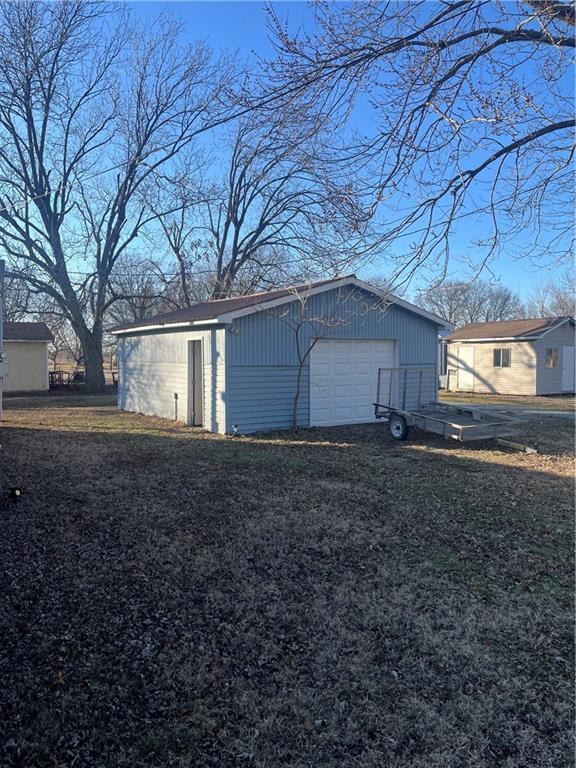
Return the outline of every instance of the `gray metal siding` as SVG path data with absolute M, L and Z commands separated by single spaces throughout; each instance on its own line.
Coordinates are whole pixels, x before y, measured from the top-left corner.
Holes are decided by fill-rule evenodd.
M 334 290 L 312 296 L 305 310 L 308 317 L 334 317 L 343 319 L 340 325 L 317 325 L 323 338 L 331 338 L 399 340 L 400 344 L 400 365 L 435 364 L 437 353 L 437 325 L 396 305 L 384 307 L 376 297 L 358 288 L 348 288 L 346 292 Z M 299 309 L 299 301 L 272 310 L 259 312 L 234 321 L 227 346 L 227 361 L 230 366 L 297 365 L 295 333 L 288 323 L 296 320 Z M 309 344 L 311 328 L 301 332 L 304 348 Z
M 258 312 L 236 320 L 227 334 L 226 352 L 227 370 L 227 432 L 236 424 L 241 432 L 290 427 L 298 361 L 294 327 L 300 308 L 300 302 L 294 301 L 271 310 Z M 348 287 L 311 296 L 304 311 L 308 318 L 329 318 L 330 322 L 308 322 L 301 332 L 302 347 L 305 351 L 316 333 L 324 338 L 345 339 L 395 340 L 399 349 L 399 366 L 437 365 L 437 324 L 395 305 L 385 307 L 376 296 L 356 287 Z M 309 359 L 304 366 L 299 420 L 302 425 L 309 424 Z M 435 398 L 437 377 L 425 378 L 424 397 Z
M 215 432 L 224 432 L 226 422 L 225 403 L 225 372 L 224 355 L 225 333 L 223 328 L 205 331 L 175 331 L 147 332 L 120 337 L 118 341 L 118 358 L 119 370 L 118 403 L 120 409 L 186 422 L 188 414 L 188 340 L 202 340 L 204 389 L 204 427 Z M 174 396 L 175 392 L 178 396 L 177 405 Z
M 297 368 L 288 366 L 235 366 L 228 369 L 228 405 L 227 409 L 228 431 L 232 431 L 235 424 L 241 434 L 270 429 L 286 429 L 292 427 L 293 403 L 296 388 Z M 309 368 L 305 367 L 302 372 L 301 394 L 299 402 L 298 419 L 300 425 L 307 425 L 309 421 Z
M 563 346 L 575 346 L 575 327 L 569 323 L 562 327 L 552 331 L 534 343 L 534 347 L 536 354 L 537 375 L 536 382 L 536 394 L 540 395 L 549 394 L 562 394 L 562 362 Z M 558 366 L 554 368 L 546 368 L 545 362 L 546 358 L 546 351 L 550 348 L 558 348 Z

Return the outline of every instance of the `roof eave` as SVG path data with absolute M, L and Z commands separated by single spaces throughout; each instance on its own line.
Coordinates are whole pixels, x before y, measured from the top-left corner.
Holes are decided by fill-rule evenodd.
M 347 276 L 318 286 L 302 290 L 295 290 L 290 294 L 266 301 L 265 300 L 247 307 L 218 315 L 211 319 L 200 320 L 177 323 L 161 323 L 150 325 L 125 327 L 120 326 L 110 330 L 113 335 L 129 334 L 153 330 L 166 330 L 172 328 L 192 328 L 217 324 L 227 325 L 240 318 L 321 293 L 349 285 L 353 285 L 407 310 L 422 317 L 440 327 L 453 330 L 456 326 L 442 318 L 396 296 L 360 280 L 354 276 Z
M 499 337 L 461 338 L 451 339 L 447 338 L 446 341 L 451 342 L 484 342 L 507 341 L 535 341 L 542 337 L 540 336 L 515 336 L 510 337 Z
M 232 312 L 220 315 L 218 320 L 223 323 L 228 323 L 240 318 L 260 311 L 269 309 L 310 296 L 349 285 L 353 285 L 378 296 L 415 314 L 419 315 L 443 328 L 454 329 L 455 325 L 392 294 L 386 292 L 355 277 L 345 277 L 327 284 L 301 291 L 296 291 L 291 295 L 283 296 L 279 298 L 263 302 Z
M 174 328 L 188 328 L 192 329 L 197 327 L 210 326 L 223 322 L 216 318 L 174 323 L 160 323 L 152 325 L 132 326 L 119 326 L 109 330 L 108 332 L 113 335 L 129 334 L 134 333 L 153 330 L 168 330 Z
M 543 337 L 549 333 L 556 330 L 561 327 L 567 323 L 571 323 L 573 324 L 576 322 L 572 316 L 567 316 L 560 322 L 556 323 L 549 328 L 545 330 L 539 335 L 539 339 Z

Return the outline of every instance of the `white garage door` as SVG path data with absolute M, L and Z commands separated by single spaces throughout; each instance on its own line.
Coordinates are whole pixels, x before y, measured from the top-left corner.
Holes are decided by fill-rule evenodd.
M 376 398 L 378 371 L 380 367 L 395 367 L 394 341 L 321 340 L 316 343 L 311 353 L 310 364 L 310 422 L 312 426 L 322 426 L 369 422 L 374 419 L 374 409 L 372 404 Z

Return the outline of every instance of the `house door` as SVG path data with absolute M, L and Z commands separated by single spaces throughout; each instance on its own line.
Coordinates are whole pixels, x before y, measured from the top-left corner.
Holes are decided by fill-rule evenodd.
M 575 392 L 575 346 L 564 346 L 562 350 L 562 392 Z
M 188 414 L 187 423 L 191 426 L 203 426 L 203 376 L 202 353 L 202 341 L 188 341 Z
M 460 346 L 458 353 L 458 390 L 473 391 L 474 387 L 474 346 Z

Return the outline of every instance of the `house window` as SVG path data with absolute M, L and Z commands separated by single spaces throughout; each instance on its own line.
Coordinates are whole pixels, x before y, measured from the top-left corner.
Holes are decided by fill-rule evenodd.
M 556 368 L 558 365 L 559 352 L 558 348 L 546 348 L 545 367 L 548 368 Z
M 511 356 L 509 348 L 493 348 L 493 368 L 507 368 L 511 367 Z

